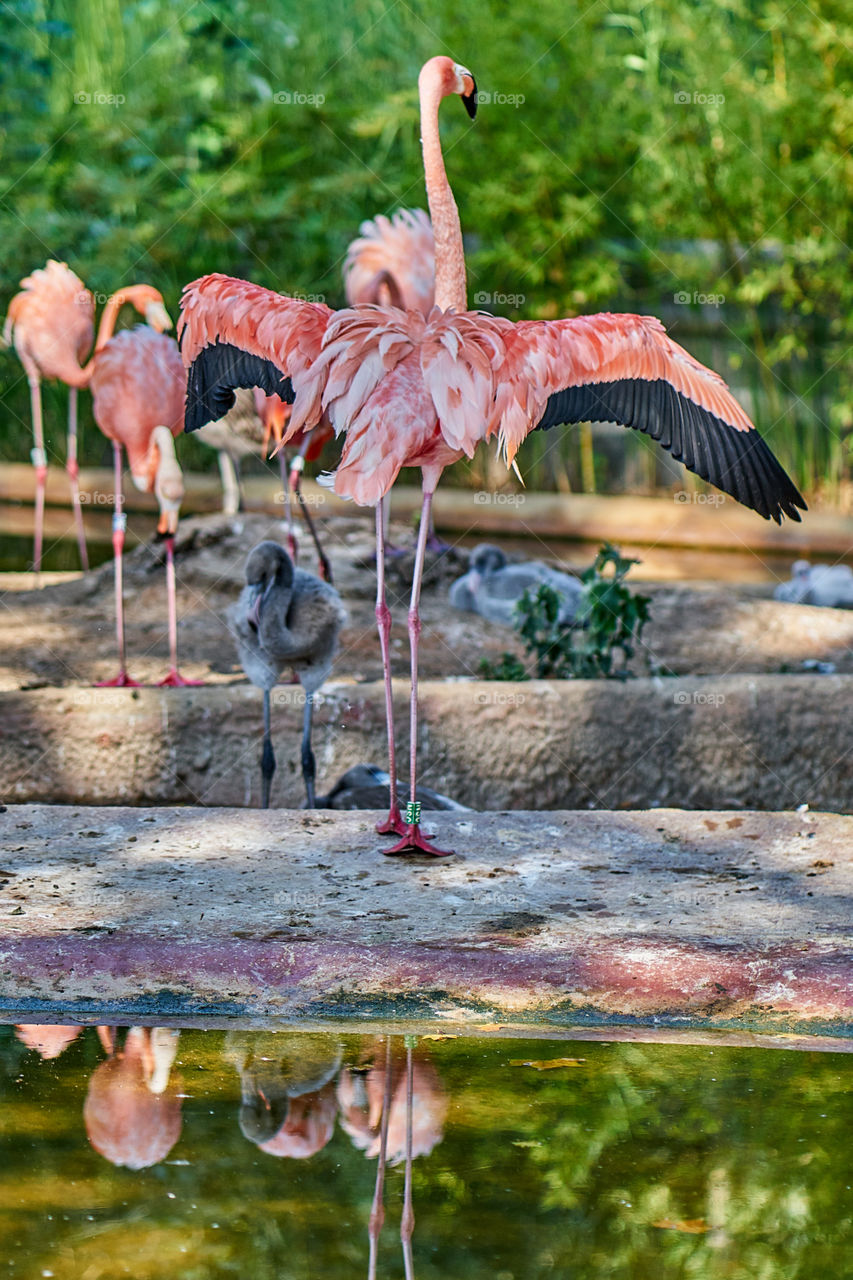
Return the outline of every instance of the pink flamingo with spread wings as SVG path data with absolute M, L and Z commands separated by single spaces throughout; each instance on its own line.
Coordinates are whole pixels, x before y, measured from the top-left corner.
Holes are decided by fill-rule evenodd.
M 467 308 L 465 260 L 458 212 L 445 171 L 438 128 L 438 106 L 445 96 L 458 93 L 473 117 L 477 93 L 471 73 L 445 56 L 427 61 L 419 77 L 422 142 L 427 194 L 435 240 L 435 307 L 429 316 L 388 306 L 357 306 L 336 312 L 323 305 L 298 301 L 223 275 L 208 275 L 185 288 L 180 325 L 183 357 L 188 368 L 187 430 L 222 414 L 236 387 L 250 383 L 294 401 L 286 438 L 327 418 L 346 439 L 334 481 L 335 491 L 377 508 L 377 610 L 385 676 L 391 782 L 391 814 L 380 830 L 401 830 L 402 838 L 388 853 L 419 851 L 441 855 L 421 833 L 416 798 L 418 609 L 432 496 L 444 467 L 473 453 L 480 440 L 496 438 L 509 464 L 529 432 L 563 423 L 615 421 L 648 434 L 692 470 L 766 518 L 799 520 L 804 500 L 721 379 L 672 341 L 654 317 L 605 314 L 560 320 L 515 323 Z M 404 823 L 396 801 L 388 635 L 391 621 L 385 602 L 381 504 L 403 466 L 419 466 L 423 479 L 423 502 L 409 615 L 411 659 L 411 798 Z
M 113 537 L 115 576 L 116 623 L 120 671 L 107 685 L 128 686 L 137 684 L 127 675 L 123 604 L 123 554 L 126 526 L 122 488 L 123 448 L 127 451 L 132 478 L 138 490 L 156 494 L 160 511 L 158 532 L 166 537 L 170 670 L 160 685 L 177 686 L 200 683 L 184 679 L 177 670 L 177 617 L 174 542 L 180 505 L 184 494 L 182 475 L 176 456 L 173 438 L 183 432 L 185 373 L 175 340 L 144 325 L 118 333 L 97 350 L 91 384 L 94 417 L 100 429 L 113 443 L 115 486 Z
M 21 290 L 9 304 L 3 335 L 5 343 L 13 342 L 26 373 L 30 387 L 34 440 L 32 459 L 36 474 L 34 571 L 39 574 L 41 565 L 47 461 L 44 436 L 40 384 L 43 379 L 63 381 L 69 388 L 69 398 L 66 469 L 71 485 L 73 506 L 82 567 L 88 569 L 88 561 L 79 492 L 77 449 L 77 392 L 89 384 L 94 366 L 94 357 L 83 363 L 92 345 L 95 309 L 93 296 L 67 264 L 51 260 L 43 267 L 21 280 Z M 170 325 L 160 295 L 142 286 L 129 288 L 108 300 L 99 328 L 97 350 L 111 337 L 117 316 L 124 302 L 132 303 L 151 326 L 161 329 Z

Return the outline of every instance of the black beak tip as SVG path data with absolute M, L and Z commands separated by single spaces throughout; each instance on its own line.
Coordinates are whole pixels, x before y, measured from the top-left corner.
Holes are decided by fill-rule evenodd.
M 462 96 L 462 100 L 469 116 L 472 120 L 476 117 L 478 96 L 476 82 L 473 82 L 472 76 L 473 89 L 470 94 Z

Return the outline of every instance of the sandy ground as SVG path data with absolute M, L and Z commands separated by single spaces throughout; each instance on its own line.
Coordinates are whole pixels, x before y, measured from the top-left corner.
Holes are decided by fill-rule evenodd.
M 797 671 L 816 661 L 833 663 L 837 672 L 853 672 L 853 613 L 773 602 L 767 585 L 642 583 L 637 587 L 652 597 L 652 622 L 646 629 L 638 675 L 654 669 L 681 675 Z M 0 690 L 88 684 L 115 674 L 113 572 L 108 564 L 76 580 L 50 583 L 37 591 L 4 591 L 0 576 Z M 177 552 L 181 668 L 185 675 L 211 683 L 243 681 L 225 619 L 225 610 L 239 593 L 247 551 L 264 536 L 283 540 L 282 523 L 262 515 L 214 516 L 186 520 L 180 530 Z M 422 600 L 421 672 L 425 678 L 477 676 L 479 660 L 519 646 L 509 630 L 452 609 L 446 600 L 450 583 L 466 569 L 469 550 L 458 546 L 443 555 L 429 557 Z M 323 523 L 323 536 L 349 615 L 335 674 L 361 681 L 380 678 L 381 667 L 374 617 L 373 541 L 364 519 L 334 518 Z M 125 590 L 129 671 L 139 680 L 151 684 L 165 675 L 168 657 L 165 584 L 161 547 L 148 543 L 127 556 Z M 408 675 L 407 606 L 413 559 L 411 552 L 389 562 L 389 601 L 394 617 L 392 641 L 394 675 Z M 303 568 L 315 568 L 312 548 L 304 537 L 299 558 Z M 391 537 L 401 545 L 412 545 L 411 530 L 392 526 Z

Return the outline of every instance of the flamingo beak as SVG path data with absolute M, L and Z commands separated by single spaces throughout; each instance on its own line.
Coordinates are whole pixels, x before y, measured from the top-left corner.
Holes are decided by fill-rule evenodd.
M 164 332 L 172 327 L 172 322 L 164 305 L 161 301 L 153 300 L 146 305 L 145 312 L 145 320 L 147 324 L 158 332 Z
M 473 76 L 469 72 L 465 72 L 462 77 L 465 90 L 460 96 L 468 114 L 472 120 L 476 117 L 477 109 L 477 90 L 476 83 Z
M 270 579 L 265 588 L 261 583 L 250 585 L 253 596 L 252 602 L 247 615 L 247 621 L 254 631 L 259 631 L 261 612 L 267 596 L 273 585 L 274 580 Z

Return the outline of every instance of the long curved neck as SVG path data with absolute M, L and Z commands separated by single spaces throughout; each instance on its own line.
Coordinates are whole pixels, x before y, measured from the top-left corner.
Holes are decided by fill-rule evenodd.
M 421 135 L 427 195 L 435 240 L 435 305 L 444 310 L 452 307 L 459 311 L 467 309 L 467 296 L 465 262 L 459 214 L 446 174 L 439 135 L 438 112 L 441 94 L 437 85 L 429 83 L 420 86 Z
M 113 336 L 118 315 L 123 305 L 132 299 L 128 296 L 129 290 L 112 295 L 109 299 L 104 309 L 98 329 L 95 345 L 88 362 L 80 368 L 79 374 L 75 374 L 72 384 L 81 389 L 87 387 L 93 374 L 97 355 Z

